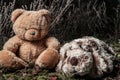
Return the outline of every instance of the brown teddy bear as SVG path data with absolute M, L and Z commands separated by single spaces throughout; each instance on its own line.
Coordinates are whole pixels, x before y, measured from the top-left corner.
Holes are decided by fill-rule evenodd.
M 16 9 L 16 10 L 12 12 L 11 19 L 13 23 L 13 29 L 16 35 L 9 39 L 5 44 L 2 51 L 0 51 L 0 65 L 1 67 L 10 68 L 17 68 L 28 67 L 31 65 L 37 65 L 41 68 L 45 68 L 50 69 L 54 67 L 57 63 L 59 59 L 59 55 L 57 50 L 59 47 L 59 42 L 56 38 L 52 37 L 47 37 L 48 32 L 50 24 L 50 20 L 51 18 L 50 13 L 48 10 L 42 9 L 38 11 L 28 11 L 21 9 Z

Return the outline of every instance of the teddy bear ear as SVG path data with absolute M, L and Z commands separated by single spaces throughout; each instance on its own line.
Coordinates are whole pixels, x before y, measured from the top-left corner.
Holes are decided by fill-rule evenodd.
M 16 20 L 25 10 L 21 9 L 17 9 L 13 11 L 11 15 L 11 21 L 14 23 Z
M 40 14 L 42 14 L 46 19 L 49 24 L 50 24 L 51 20 L 51 14 L 48 10 L 44 9 L 40 9 L 42 10 L 39 10 Z

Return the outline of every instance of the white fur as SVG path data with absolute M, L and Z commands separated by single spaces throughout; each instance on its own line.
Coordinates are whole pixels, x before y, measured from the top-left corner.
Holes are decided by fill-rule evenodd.
M 60 60 L 57 66 L 57 71 L 62 71 L 67 74 L 79 74 L 81 76 L 88 74 L 89 75 L 92 77 L 99 77 L 103 75 L 104 73 L 111 72 L 113 70 L 113 66 L 114 52 L 112 48 L 110 47 L 104 42 L 100 40 L 93 37 L 85 37 L 77 39 L 76 39 L 68 43 L 67 43 L 61 47 L 60 52 Z M 72 65 L 70 61 L 74 56 L 78 61 L 77 65 Z M 109 68 L 109 72 L 108 70 Z M 97 69 L 94 69 L 95 68 Z M 98 73 L 95 73 L 96 72 Z

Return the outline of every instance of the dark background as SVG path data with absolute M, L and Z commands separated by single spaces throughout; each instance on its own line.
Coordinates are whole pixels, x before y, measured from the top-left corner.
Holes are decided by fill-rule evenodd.
M 12 24 L 10 18 L 11 17 L 11 13 L 14 9 L 21 8 L 28 10 L 38 10 L 44 8 L 50 10 L 52 17 L 51 27 L 49 33 L 50 36 L 54 36 L 58 38 L 61 41 L 59 42 L 64 42 L 68 41 L 84 36 L 93 36 L 103 40 L 105 40 L 109 42 L 113 41 L 118 42 L 118 40 L 120 37 L 120 2 L 119 4 L 118 0 L 1 0 L 0 5 L 0 16 L 1 14 L 0 21 L 0 34 L 1 46 L 3 45 L 5 41 L 14 35 L 14 33 L 12 29 Z

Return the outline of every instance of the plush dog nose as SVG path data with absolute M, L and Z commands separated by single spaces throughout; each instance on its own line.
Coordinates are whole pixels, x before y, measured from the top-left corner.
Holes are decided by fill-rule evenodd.
M 34 35 L 35 35 L 35 32 L 34 31 L 29 34 Z
M 78 59 L 76 57 L 72 57 L 70 60 L 71 65 L 76 66 L 78 63 Z

